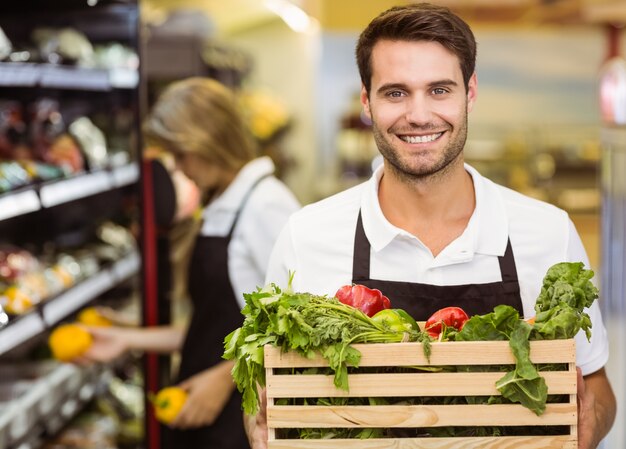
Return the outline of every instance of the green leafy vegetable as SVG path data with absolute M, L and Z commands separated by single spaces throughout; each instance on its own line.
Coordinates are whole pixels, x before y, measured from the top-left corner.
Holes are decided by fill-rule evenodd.
M 583 263 L 559 263 L 552 266 L 546 273 L 541 290 L 536 302 L 535 309 L 537 313 L 531 339 L 562 339 L 573 338 L 580 329 L 584 330 L 588 339 L 591 339 L 591 321 L 584 309 L 590 307 L 594 301 L 599 295 L 598 290 L 591 281 L 594 275 L 594 271 L 585 269 Z
M 224 359 L 236 360 L 232 373 L 235 382 L 243 395 L 243 408 L 246 413 L 253 414 L 258 410 L 259 401 L 257 385 L 265 386 L 263 346 L 269 344 L 279 347 L 284 351 L 293 350 L 308 358 L 320 353 L 334 373 L 334 385 L 341 389 L 348 390 L 348 366 L 358 367 L 361 353 L 350 345 L 357 343 L 373 343 L 411 341 L 424 341 L 425 351 L 429 356 L 429 337 L 412 326 L 403 327 L 401 332 L 395 331 L 386 323 L 373 320 L 358 309 L 341 303 L 335 298 L 292 292 L 289 286 L 285 291 L 273 284 L 267 287 L 245 295 L 246 305 L 241 311 L 245 317 L 243 325 L 229 334 L 225 339 Z
M 518 320 L 512 333 L 510 338 L 509 345 L 516 360 L 516 369 L 510 372 L 496 382 L 496 387 L 501 393 L 506 398 L 513 402 L 519 403 L 531 410 L 536 414 L 540 416 L 544 412 L 548 394 L 548 390 L 544 378 L 540 376 L 536 367 L 530 360 L 530 345 L 528 340 L 531 330 L 530 325 L 522 320 Z

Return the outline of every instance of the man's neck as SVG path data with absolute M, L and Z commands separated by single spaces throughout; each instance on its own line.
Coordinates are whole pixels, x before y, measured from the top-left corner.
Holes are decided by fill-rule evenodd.
M 434 256 L 441 252 L 446 246 L 463 233 L 475 208 L 475 197 L 471 175 L 464 168 L 463 161 L 459 159 L 445 174 L 407 182 L 396 175 L 386 166 L 379 187 L 378 196 L 382 212 L 390 223 L 414 235 L 429 248 Z

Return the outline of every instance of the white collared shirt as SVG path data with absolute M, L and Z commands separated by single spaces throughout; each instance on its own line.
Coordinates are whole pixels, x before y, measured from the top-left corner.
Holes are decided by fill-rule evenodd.
M 277 241 L 269 266 L 266 281 L 283 287 L 287 285 L 289 271 L 295 272 L 292 287 L 297 291 L 334 295 L 338 288 L 352 282 L 353 246 L 358 213 L 361 209 L 364 230 L 371 245 L 371 278 L 376 279 L 440 285 L 447 285 L 496 282 L 502 280 L 497 256 L 503 256 L 510 237 L 516 265 L 525 317 L 534 316 L 534 305 L 548 267 L 559 262 L 582 262 L 589 268 L 589 262 L 580 238 L 566 212 L 551 205 L 525 196 L 496 184 L 481 175 L 467 164 L 466 169 L 472 176 L 476 198 L 476 207 L 464 232 L 435 257 L 417 237 L 391 224 L 383 215 L 378 200 L 378 187 L 382 174 L 382 167 L 378 168 L 369 181 L 306 207 L 293 215 Z M 608 359 L 608 343 L 597 300 L 589 311 L 593 324 L 591 345 L 581 333 L 577 337 L 577 361 L 585 375 L 602 368 Z
M 292 192 L 280 181 L 271 175 L 259 182 L 250 195 L 241 212 L 228 247 L 228 272 L 233 289 L 240 306 L 244 305 L 243 295 L 263 286 L 267 267 L 272 247 L 280 231 L 291 214 L 301 207 Z M 202 212 L 203 222 L 200 232 L 201 236 L 226 236 L 231 228 L 237 212 L 249 191 L 258 180 L 274 173 L 274 165 L 269 157 L 261 157 L 250 162 L 241 169 L 234 180 L 222 194 L 211 202 Z

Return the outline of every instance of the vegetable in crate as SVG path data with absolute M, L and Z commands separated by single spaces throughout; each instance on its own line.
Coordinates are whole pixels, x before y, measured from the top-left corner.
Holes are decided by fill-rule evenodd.
M 435 312 L 425 323 L 425 329 L 431 337 L 438 338 L 442 334 L 447 334 L 445 331 L 450 328 L 459 332 L 463 327 L 465 323 L 469 318 L 466 312 L 462 309 L 458 307 L 445 307 Z
M 419 324 L 405 311 L 402 309 L 383 309 L 371 317 L 373 321 L 387 327 L 392 331 L 397 332 L 409 332 L 412 330 L 420 332 Z
M 384 309 L 389 309 L 391 305 L 389 298 L 382 294 L 381 290 L 375 289 L 371 289 L 362 285 L 357 284 L 355 285 L 347 285 L 342 287 L 336 292 L 335 297 L 342 303 L 357 308 L 370 317 L 374 316 L 375 314 Z
M 284 291 L 274 284 L 245 295 L 246 305 L 241 311 L 245 317 L 243 325 L 229 334 L 225 339 L 224 359 L 236 360 L 232 372 L 234 380 L 243 395 L 243 408 L 246 413 L 253 414 L 258 410 L 259 402 L 257 384 L 264 387 L 265 379 L 263 347 L 267 344 L 294 351 L 306 357 L 312 357 L 316 352 L 327 360 L 334 374 L 334 385 L 348 391 L 348 366 L 358 366 L 361 353 L 350 345 L 357 343 L 375 343 L 409 341 L 423 341 L 428 349 L 429 337 L 408 319 L 395 311 L 391 322 L 388 316 L 372 319 L 357 308 L 344 304 L 335 298 L 292 292 L 290 286 Z
M 559 263 L 552 266 L 547 272 L 544 278 L 542 287 L 535 306 L 536 315 L 531 338 L 536 339 L 562 339 L 573 338 L 580 329 L 584 330 L 589 340 L 591 336 L 591 321 L 584 309 L 590 307 L 599 294 L 598 290 L 591 281 L 594 275 L 594 271 L 585 269 L 583 263 Z
M 593 302 L 598 296 L 598 291 L 591 281 L 594 274 L 592 270 L 586 270 L 582 263 L 563 262 L 556 264 L 549 268 L 544 278 L 541 291 L 536 301 L 535 309 L 537 314 L 532 325 L 520 318 L 517 310 L 509 306 L 497 306 L 492 313 L 473 316 L 466 322 L 463 328 L 455 337 L 455 341 L 471 341 L 508 340 L 516 362 L 515 369 L 496 382 L 496 386 L 503 396 L 514 402 L 520 403 L 540 416 L 544 411 L 548 393 L 545 381 L 530 360 L 529 353 L 530 349 L 529 340 L 560 339 L 574 338 L 580 329 L 585 330 L 587 337 L 590 338 L 591 321 L 584 309 L 591 306 Z

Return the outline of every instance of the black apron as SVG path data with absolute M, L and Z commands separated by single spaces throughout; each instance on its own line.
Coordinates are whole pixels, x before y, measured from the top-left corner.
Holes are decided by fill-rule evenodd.
M 370 279 L 370 252 L 371 246 L 364 231 L 360 211 L 356 228 L 353 262 L 353 283 L 362 285 L 379 290 L 390 299 L 393 308 L 400 308 L 406 311 L 418 321 L 425 321 L 436 311 L 447 306 L 456 306 L 461 308 L 469 315 L 490 313 L 496 305 L 509 305 L 517 309 L 522 317 L 523 310 L 518 279 L 512 247 L 509 238 L 504 256 L 498 256 L 502 281 L 480 284 L 452 285 L 441 286 L 417 283 Z
M 189 293 L 193 306 L 192 317 L 182 349 L 178 383 L 223 361 L 222 356 L 224 349 L 223 342 L 226 335 L 242 325 L 243 320 L 228 273 L 228 247 L 241 212 L 249 196 L 264 176 L 255 182 L 244 198 L 237 212 L 229 233 L 225 237 L 205 236 L 199 235 L 196 240 L 189 266 Z M 248 449 L 249 445 L 243 425 L 242 398 L 236 388 L 216 421 L 210 426 L 184 430 L 171 429 L 167 437 L 169 449 Z

